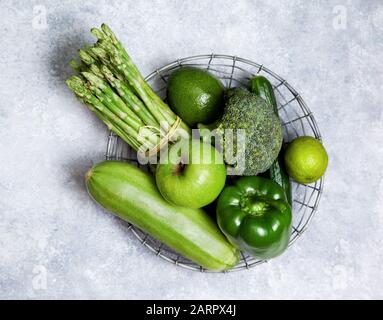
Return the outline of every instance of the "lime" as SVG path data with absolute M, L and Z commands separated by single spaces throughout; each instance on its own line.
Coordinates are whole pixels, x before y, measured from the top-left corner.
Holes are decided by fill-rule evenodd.
M 306 184 L 314 182 L 324 175 L 328 164 L 328 154 L 320 141 L 310 136 L 301 136 L 292 141 L 288 146 L 284 156 L 286 169 L 290 177 L 292 177 L 296 182 Z
M 223 86 L 220 81 L 207 71 L 193 67 L 182 67 L 173 72 L 170 77 L 168 82 L 167 97 L 169 105 L 176 114 L 187 124 L 192 127 L 199 123 L 207 124 L 212 122 L 217 119 L 222 112 L 223 102 Z

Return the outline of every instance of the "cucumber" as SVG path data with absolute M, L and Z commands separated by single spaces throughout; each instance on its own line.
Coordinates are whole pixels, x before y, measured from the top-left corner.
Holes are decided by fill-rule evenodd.
M 180 207 L 172 205 L 162 198 L 156 186 L 154 177 L 131 164 L 117 161 L 104 161 L 91 168 L 86 175 L 86 185 L 89 193 L 96 202 L 122 219 L 133 224 L 168 246 L 180 254 L 207 269 L 218 271 L 226 270 L 237 264 L 239 260 L 239 251 L 229 243 L 213 221 L 203 210 Z
M 292 205 L 292 193 L 290 180 L 284 166 L 283 151 L 281 151 L 278 157 L 271 166 L 265 175 L 276 182 L 284 189 L 288 202 Z M 260 75 L 255 75 L 250 81 L 250 91 L 256 94 L 268 102 L 275 112 L 278 116 L 278 109 L 276 100 L 272 86 L 268 79 Z
M 292 196 L 291 183 L 288 175 L 285 169 L 283 157 L 283 151 L 281 151 L 279 155 L 277 160 L 273 163 L 267 172 L 269 174 L 269 178 L 277 183 L 284 189 L 286 196 L 287 199 L 290 205 L 292 205 Z
M 273 109 L 276 115 L 278 115 L 278 109 L 276 100 L 272 86 L 268 79 L 263 76 L 259 75 L 255 75 L 250 81 L 250 91 L 256 94 L 268 102 Z

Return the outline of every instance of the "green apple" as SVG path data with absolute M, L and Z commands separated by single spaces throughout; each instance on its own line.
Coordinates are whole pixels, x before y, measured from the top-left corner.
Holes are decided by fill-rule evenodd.
M 190 139 L 181 141 L 169 147 L 166 153 L 161 155 L 160 162 L 157 166 L 156 173 L 156 181 L 159 191 L 166 200 L 176 205 L 192 208 L 200 208 L 207 205 L 216 199 L 224 187 L 226 178 L 226 169 L 222 155 L 217 149 L 196 139 Z

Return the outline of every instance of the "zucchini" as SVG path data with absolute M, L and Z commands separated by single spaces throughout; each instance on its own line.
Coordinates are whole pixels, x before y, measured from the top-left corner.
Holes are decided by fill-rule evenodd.
M 239 251 L 229 243 L 213 221 L 203 210 L 180 207 L 172 205 L 162 198 L 156 186 L 154 177 L 131 164 L 117 161 L 104 161 L 91 168 L 86 175 L 86 186 L 91 197 L 102 206 L 124 220 L 135 225 L 182 255 L 207 269 L 219 271 L 228 269 L 236 265 L 239 260 Z
M 292 193 L 290 180 L 284 166 L 283 151 L 281 150 L 278 157 L 271 166 L 265 175 L 269 178 L 276 182 L 284 189 L 288 202 L 292 205 Z M 256 94 L 268 102 L 275 112 L 278 116 L 278 110 L 277 103 L 271 83 L 265 77 L 260 75 L 255 75 L 250 81 L 250 91 Z

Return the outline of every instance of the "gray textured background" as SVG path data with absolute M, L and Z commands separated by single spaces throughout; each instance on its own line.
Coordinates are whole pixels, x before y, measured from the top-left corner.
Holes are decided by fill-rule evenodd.
M 0 8 L 0 298 L 238 298 L 246 299 L 271 298 L 383 298 L 383 209 L 382 91 L 383 1 L 362 0 L 308 1 L 195 1 L 85 1 L 2 1 Z M 107 131 L 100 122 L 76 101 L 62 82 L 71 73 L 66 63 L 76 54 L 76 49 L 91 39 L 89 28 L 102 22 L 109 23 L 121 39 L 144 74 L 179 57 L 210 52 L 233 54 L 261 63 L 283 76 L 301 93 L 316 117 L 330 156 L 330 163 L 318 214 L 303 237 L 283 256 L 269 263 L 250 270 L 231 274 L 203 274 L 178 268 L 156 257 L 144 247 L 127 231 L 126 226 L 91 202 L 83 186 L 83 174 L 91 164 L 103 159 Z M 46 26 L 42 16 L 44 9 L 47 15 Z

